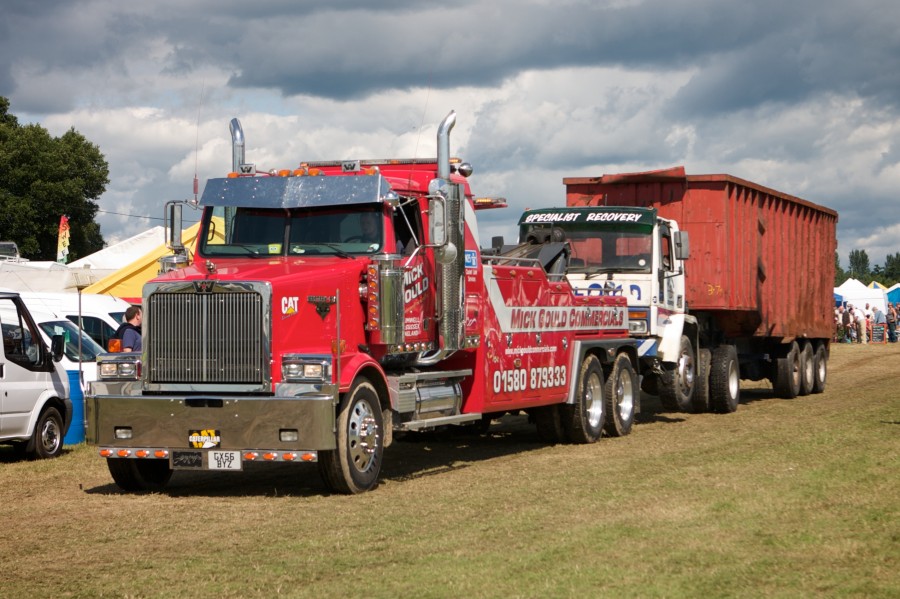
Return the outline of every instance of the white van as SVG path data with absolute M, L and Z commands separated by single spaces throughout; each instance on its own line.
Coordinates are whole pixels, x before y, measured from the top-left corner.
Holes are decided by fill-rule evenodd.
M 109 339 L 113 338 L 117 329 L 124 320 L 124 314 L 130 304 L 122 299 L 108 295 L 92 294 L 81 294 L 81 307 L 82 329 L 98 344 L 106 351 Z M 78 324 L 79 306 L 79 293 L 26 292 L 19 292 L 30 310 L 52 313 Z
M 2 341 L 0 352 L 0 443 L 13 443 L 31 457 L 44 458 L 56 457 L 62 452 L 64 438 L 72 420 L 73 407 L 69 394 L 68 375 L 60 363 L 63 353 L 64 337 L 53 336 L 51 352 L 44 343 L 38 328 L 18 293 L 0 290 L 0 334 Z

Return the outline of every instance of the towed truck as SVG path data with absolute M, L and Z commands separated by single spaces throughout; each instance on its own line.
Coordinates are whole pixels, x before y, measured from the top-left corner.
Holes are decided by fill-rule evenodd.
M 285 171 L 263 171 L 244 161 L 244 133 L 238 119 L 231 121 L 233 173 L 207 182 L 199 202 L 203 212 L 192 264 L 169 270 L 143 287 L 143 352 L 102 355 L 86 400 L 88 442 L 96 444 L 116 484 L 126 491 L 161 490 L 175 470 L 241 471 L 250 462 L 314 462 L 330 490 L 352 495 L 377 486 L 385 451 L 395 434 L 464 424 L 483 425 L 493 417 L 525 411 L 533 418 L 542 439 L 581 443 L 629 433 L 639 406 L 637 343 L 629 337 L 625 297 L 577 295 L 568 280 L 552 273 L 561 252 L 548 256 L 546 245 L 525 244 L 502 254 L 481 251 L 475 211 L 506 206 L 502 199 L 474 197 L 467 181 L 473 167 L 450 157 L 449 135 L 457 117 L 451 112 L 438 128 L 436 159 L 353 160 L 303 163 Z M 181 223 L 180 203 L 168 204 L 167 222 Z M 170 246 L 183 247 L 174 234 Z
M 521 240 L 565 242 L 569 249 L 566 277 L 581 294 L 627 297 L 630 333 L 639 344 L 643 390 L 658 395 L 666 409 L 727 413 L 738 409 L 741 380 L 769 380 L 780 397 L 788 398 L 824 391 L 832 326 L 836 211 L 730 175 L 686 175 L 682 166 L 660 171 L 565 179 L 567 207 L 527 210 L 519 220 Z

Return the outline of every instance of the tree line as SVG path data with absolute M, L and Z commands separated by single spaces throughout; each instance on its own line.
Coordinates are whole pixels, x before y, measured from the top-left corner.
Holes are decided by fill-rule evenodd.
M 900 252 L 886 256 L 884 265 L 876 265 L 870 268 L 870 260 L 865 250 L 851 250 L 848 257 L 849 262 L 847 271 L 841 267 L 839 255 L 835 251 L 835 281 L 834 286 L 839 286 L 852 277 L 868 285 L 874 280 L 888 288 L 900 281 Z
M 35 124 L 21 125 L 16 117 L 9 113 L 9 99 L 0 96 L 0 241 L 15 241 L 22 256 L 31 260 L 56 260 L 60 216 L 67 216 L 69 220 L 69 259 L 74 260 L 88 255 L 106 246 L 95 218 L 99 206 L 94 202 L 105 192 L 109 174 L 108 164 L 98 147 L 72 128 L 61 136 L 53 138 L 45 128 Z

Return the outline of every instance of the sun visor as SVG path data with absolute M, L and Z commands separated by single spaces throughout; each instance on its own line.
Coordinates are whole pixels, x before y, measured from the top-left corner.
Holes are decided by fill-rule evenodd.
M 327 206 L 354 205 L 380 202 L 392 190 L 389 184 L 381 175 L 371 176 L 330 176 L 218 178 L 208 180 L 200 201 L 200 206 L 216 206 L 274 208 L 309 208 Z

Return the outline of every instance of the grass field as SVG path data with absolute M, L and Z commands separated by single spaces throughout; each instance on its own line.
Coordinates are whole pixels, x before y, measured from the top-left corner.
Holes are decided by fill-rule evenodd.
M 730 415 L 665 413 L 653 400 L 647 401 L 632 435 L 587 446 L 543 445 L 523 417 L 506 417 L 486 435 L 430 435 L 398 442 L 386 451 L 382 485 L 375 492 L 353 497 L 328 495 L 313 465 L 262 465 L 242 474 L 176 473 L 166 494 L 138 495 L 120 494 L 93 448 L 78 445 L 54 461 L 17 461 L 6 447 L 0 449 L 0 597 L 599 597 L 900 597 L 900 344 L 883 346 L 833 345 L 826 393 L 790 400 L 775 399 L 768 388 L 743 389 L 740 410 Z

